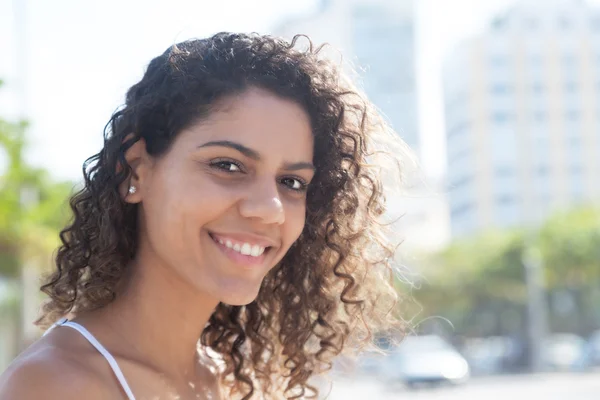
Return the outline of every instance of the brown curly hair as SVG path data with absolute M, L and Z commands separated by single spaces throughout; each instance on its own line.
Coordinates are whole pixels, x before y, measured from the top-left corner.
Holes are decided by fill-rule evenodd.
M 381 219 L 385 209 L 382 188 L 382 174 L 400 171 L 402 141 L 390 130 L 364 96 L 349 83 L 334 64 L 319 56 L 321 48 L 315 48 L 307 37 L 307 46 L 299 46 L 298 36 L 290 43 L 281 39 L 255 34 L 219 33 L 209 38 L 176 44 L 151 61 L 142 79 L 127 92 L 125 105 L 114 113 L 105 129 L 103 149 L 83 163 L 84 186 L 69 202 L 75 217 L 60 234 L 62 244 L 57 251 L 56 266 L 41 289 L 50 297 L 37 324 L 45 327 L 60 317 L 102 307 L 114 299 L 117 286 L 138 245 L 137 205 L 124 202 L 119 189 L 131 174 L 124 154 L 140 138 L 144 138 L 149 155 L 159 157 L 167 151 L 180 131 L 208 115 L 217 101 L 257 86 L 300 104 L 309 114 L 314 137 L 314 161 L 316 173 L 307 195 L 306 223 L 302 234 L 283 259 L 265 278 L 256 300 L 245 306 L 217 305 L 198 343 L 217 352 L 225 363 L 221 381 L 235 394 L 247 399 L 256 394 L 267 396 L 282 388 L 287 399 L 318 395 L 318 389 L 308 379 L 331 368 L 333 358 L 344 350 L 356 350 L 372 343 L 374 333 L 403 327 L 401 321 L 391 311 L 397 300 L 392 263 L 396 244 L 385 232 Z M 376 157 L 385 148 L 389 159 L 397 162 L 384 172 Z M 394 154 L 391 145 L 400 145 Z

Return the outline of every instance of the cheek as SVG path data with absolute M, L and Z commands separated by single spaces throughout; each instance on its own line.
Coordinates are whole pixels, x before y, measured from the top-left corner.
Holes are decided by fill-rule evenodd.
M 286 214 L 286 238 L 290 245 L 298 239 L 304 228 L 306 220 L 306 208 L 304 204 L 289 208 Z
M 152 186 L 152 193 L 145 201 L 145 218 L 147 222 L 149 232 L 154 238 L 153 242 L 163 243 L 181 255 L 186 245 L 196 247 L 199 230 L 205 224 L 217 219 L 225 213 L 230 207 L 235 198 L 231 192 L 214 186 L 209 180 L 197 181 L 193 182 L 188 179 L 166 179 L 157 184 Z
M 227 214 L 236 200 L 237 193 L 233 190 L 214 185 L 209 182 L 204 182 L 187 190 L 186 196 L 179 201 L 181 217 L 185 223 L 192 225 L 196 230 L 205 224 L 219 219 L 225 214 Z

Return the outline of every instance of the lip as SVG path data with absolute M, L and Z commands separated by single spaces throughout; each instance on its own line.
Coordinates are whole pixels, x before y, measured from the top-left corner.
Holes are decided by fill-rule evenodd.
M 232 261 L 237 264 L 248 267 L 256 266 L 264 264 L 267 254 L 274 248 L 269 244 L 262 244 L 266 241 L 252 240 L 248 237 L 244 238 L 244 240 L 240 240 L 241 235 L 220 235 L 212 233 L 208 233 L 211 240 L 219 249 L 222 253 Z M 255 257 L 248 255 L 244 255 L 220 243 L 218 240 L 221 239 L 225 240 L 227 238 L 233 239 L 237 241 L 255 244 L 266 248 L 264 252 L 259 256 Z
M 258 245 L 265 248 L 270 247 L 278 247 L 278 242 L 272 239 L 265 236 L 261 236 L 253 234 L 245 233 L 225 233 L 209 232 L 210 236 L 214 239 L 220 239 L 224 241 L 228 239 L 232 241 L 243 243 L 248 243 L 254 245 Z

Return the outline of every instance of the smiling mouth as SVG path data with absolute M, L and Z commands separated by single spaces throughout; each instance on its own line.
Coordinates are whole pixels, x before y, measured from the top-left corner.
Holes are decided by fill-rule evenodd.
M 209 235 L 213 241 L 220 249 L 224 254 L 237 263 L 246 264 L 260 264 L 265 260 L 265 256 L 269 253 L 272 248 L 271 246 L 264 246 L 247 242 L 242 242 L 219 236 L 209 232 Z

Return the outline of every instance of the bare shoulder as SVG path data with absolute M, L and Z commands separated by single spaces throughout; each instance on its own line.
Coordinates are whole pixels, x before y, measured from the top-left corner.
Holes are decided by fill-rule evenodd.
M 115 393 L 111 391 L 101 376 L 62 349 L 43 344 L 35 344 L 16 359 L 0 377 L 0 400 L 54 399 L 62 399 L 66 400 L 86 398 L 91 400 L 113 398 Z

